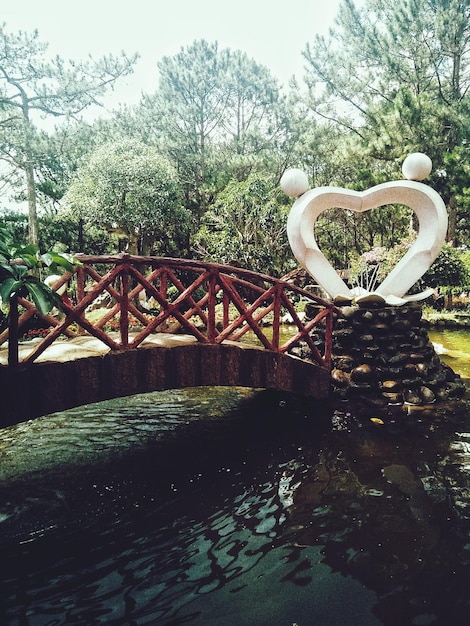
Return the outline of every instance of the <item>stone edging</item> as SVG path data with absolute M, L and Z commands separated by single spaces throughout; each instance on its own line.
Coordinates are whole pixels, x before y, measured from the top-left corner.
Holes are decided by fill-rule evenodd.
M 462 328 L 462 329 L 469 328 L 470 330 L 470 315 L 464 314 L 460 314 L 456 313 L 454 317 L 451 318 L 441 317 L 434 318 L 429 316 L 423 315 L 423 323 L 429 326 L 429 328 L 451 328 L 455 329 Z

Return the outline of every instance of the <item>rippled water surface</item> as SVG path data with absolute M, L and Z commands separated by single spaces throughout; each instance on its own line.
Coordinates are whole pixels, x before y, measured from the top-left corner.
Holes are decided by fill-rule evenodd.
M 379 413 L 364 408 L 319 406 L 291 396 L 239 389 L 209 388 L 154 393 L 71 410 L 0 431 L 0 625 L 180 624 L 231 625 L 438 625 L 465 624 L 470 608 L 470 404 L 467 399 L 430 409 L 396 409 Z

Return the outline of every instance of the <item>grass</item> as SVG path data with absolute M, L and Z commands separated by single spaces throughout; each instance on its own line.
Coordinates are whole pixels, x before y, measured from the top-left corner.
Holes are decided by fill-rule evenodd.
M 464 310 L 460 310 L 456 309 L 436 311 L 430 307 L 423 307 L 423 318 L 433 326 L 466 327 L 470 327 L 470 312 L 468 309 Z

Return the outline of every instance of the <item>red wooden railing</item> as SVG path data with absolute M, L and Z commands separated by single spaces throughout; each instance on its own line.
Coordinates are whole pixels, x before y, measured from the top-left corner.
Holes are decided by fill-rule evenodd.
M 153 257 L 140 257 L 123 254 L 115 256 L 93 256 L 77 255 L 78 263 L 72 272 L 65 272 L 53 287 L 57 291 L 66 284 L 68 297 L 64 299 L 63 310 L 59 315 L 40 315 L 31 301 L 21 298 L 11 305 L 9 328 L 0 335 L 0 345 L 9 340 L 9 366 L 18 365 L 18 338 L 22 335 L 21 330 L 32 316 L 40 317 L 50 327 L 48 333 L 22 362 L 32 362 L 61 335 L 71 337 L 88 334 L 98 338 L 112 350 L 127 350 L 136 348 L 151 334 L 158 332 L 191 334 L 202 343 L 221 343 L 225 341 L 238 341 L 248 333 L 267 350 L 285 353 L 301 341 L 307 344 L 315 361 L 323 367 L 330 368 L 334 305 L 286 281 L 235 267 L 189 260 Z M 295 301 L 300 299 L 308 300 L 318 305 L 318 312 L 314 318 L 304 322 L 295 309 Z M 105 294 L 110 301 L 102 316 L 94 320 L 89 313 L 90 307 Z M 285 313 L 290 315 L 293 334 L 281 344 L 280 329 Z M 319 347 L 311 335 L 312 330 L 319 327 L 324 340 Z

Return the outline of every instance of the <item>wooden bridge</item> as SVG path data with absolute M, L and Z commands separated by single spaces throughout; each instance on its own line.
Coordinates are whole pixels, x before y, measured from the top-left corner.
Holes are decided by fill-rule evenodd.
M 332 329 L 335 306 L 288 282 L 235 267 L 178 259 L 122 255 L 102 257 L 79 255 L 73 272 L 64 272 L 52 288 L 60 293 L 65 289 L 62 311 L 42 316 L 28 299 L 20 298 L 10 305 L 9 326 L 0 336 L 4 357 L 0 370 L 2 397 L 0 427 L 49 413 L 110 398 L 178 387 L 224 385 L 284 390 L 316 398 L 325 398 L 329 395 Z M 25 329 L 38 317 L 46 328 L 41 337 L 29 342 L 22 341 Z M 312 320 L 304 321 L 295 306 L 301 300 L 312 302 L 317 313 Z M 290 355 L 299 344 L 308 350 L 308 361 Z M 281 330 L 289 317 L 289 336 L 282 337 Z M 323 341 L 311 337 L 316 328 Z M 86 345 L 86 353 L 76 344 Z

